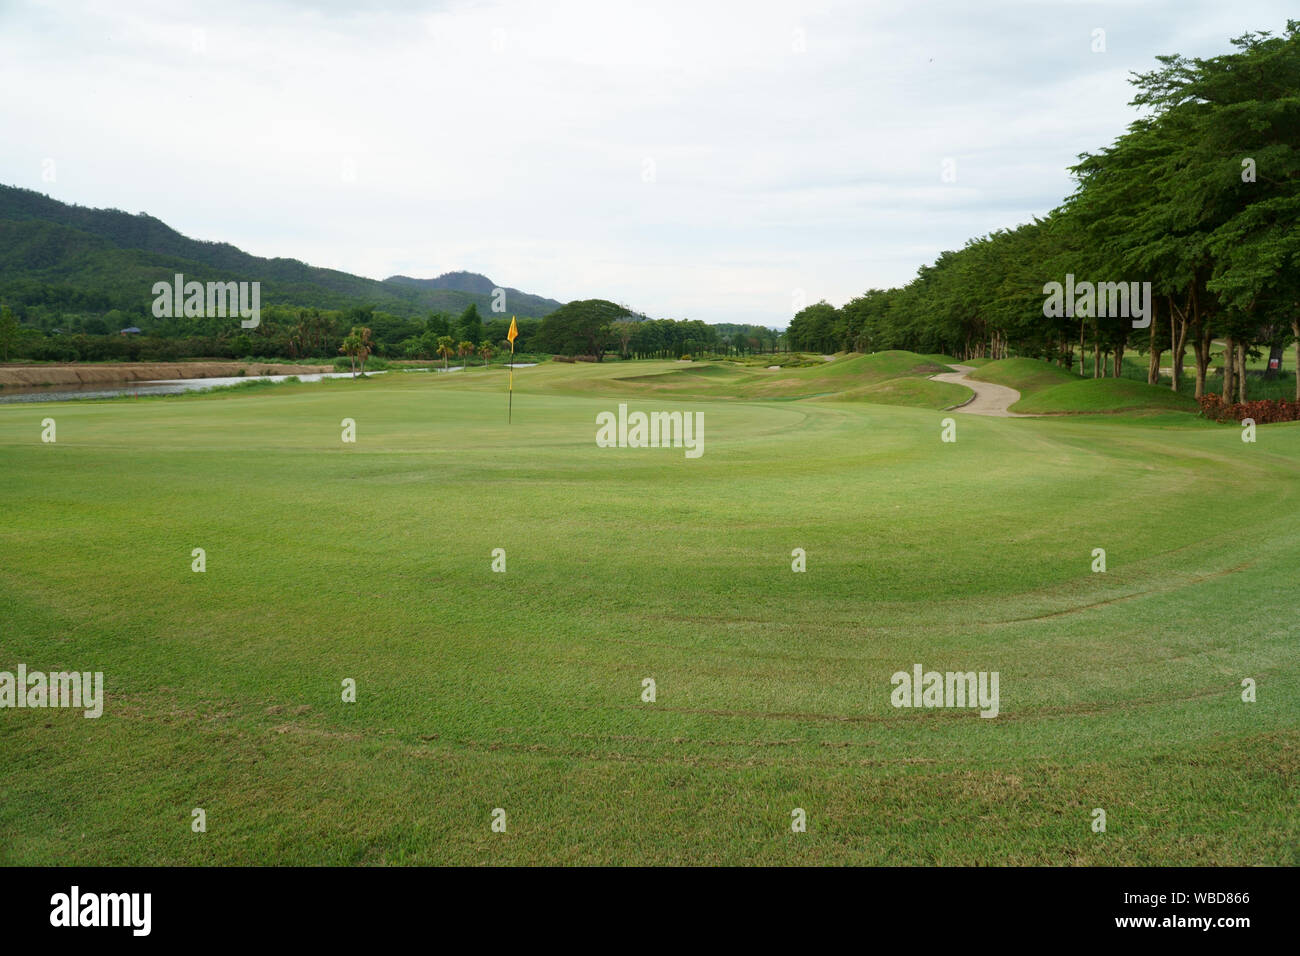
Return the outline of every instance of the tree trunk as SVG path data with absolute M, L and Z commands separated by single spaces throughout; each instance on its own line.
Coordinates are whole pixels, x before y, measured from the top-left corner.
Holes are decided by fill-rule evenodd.
M 1118 379 L 1122 377 L 1122 364 L 1125 348 L 1125 344 L 1122 340 L 1116 347 L 1114 361 L 1114 378 Z
M 1157 327 L 1158 329 L 1157 300 L 1153 294 L 1150 301 L 1151 315 L 1151 323 L 1149 335 L 1149 353 L 1148 384 L 1159 385 L 1160 361 L 1163 353 L 1158 344 Z
M 1178 369 L 1175 360 L 1178 347 L 1178 331 L 1180 316 L 1175 306 L 1171 294 L 1168 298 L 1170 314 L 1171 360 L 1171 390 L 1178 392 Z
M 1095 340 L 1093 379 L 1100 378 L 1102 370 L 1102 349 L 1099 328 Z
M 1205 388 L 1211 356 L 1210 351 L 1211 346 L 1210 337 L 1199 321 L 1193 331 L 1193 348 L 1196 360 L 1195 398 L 1200 399 L 1205 393 Z
M 1232 400 L 1234 380 L 1233 376 L 1235 369 L 1235 347 L 1234 340 L 1230 337 L 1225 337 L 1225 343 L 1223 369 L 1222 396 L 1224 401 L 1231 404 Z
M 1171 295 L 1168 300 L 1170 308 L 1171 362 L 1171 390 L 1178 391 L 1183 366 L 1188 328 L 1188 317 L 1186 311 L 1180 311 L 1174 303 Z
M 1300 403 L 1300 317 L 1293 318 L 1292 330 L 1296 337 L 1295 348 L 1296 364 L 1295 368 L 1296 386 L 1296 401 Z
M 1246 400 L 1246 358 L 1247 346 L 1244 341 L 1238 344 L 1238 372 L 1237 376 L 1238 390 L 1238 401 L 1243 404 Z
M 1272 380 L 1277 378 L 1280 373 L 1284 349 L 1281 345 L 1273 345 L 1270 349 L 1269 357 L 1263 375 L 1264 380 Z

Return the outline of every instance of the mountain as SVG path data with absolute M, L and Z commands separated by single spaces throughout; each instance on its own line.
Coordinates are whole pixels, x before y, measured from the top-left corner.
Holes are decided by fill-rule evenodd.
M 464 271 L 448 272 L 433 279 L 417 279 L 399 275 L 390 276 L 383 282 L 401 287 L 435 291 L 441 290 L 463 293 L 477 297 L 484 296 L 490 300 L 498 286 L 491 280 L 480 274 Z M 508 311 L 534 317 L 541 317 L 560 308 L 563 303 L 550 299 L 528 294 L 512 288 L 504 288 L 505 295 L 504 302 Z
M 135 313 L 152 303 L 151 285 L 178 272 L 198 281 L 261 281 L 261 303 L 339 309 L 368 306 L 398 315 L 416 317 L 435 311 L 458 313 L 473 302 L 485 316 L 490 315 L 495 284 L 485 276 L 457 271 L 426 280 L 397 276 L 381 281 L 309 265 L 295 259 L 258 257 L 228 244 L 190 239 L 153 216 L 66 204 L 34 191 L 0 184 L 0 297 L 9 304 L 99 313 L 113 308 Z M 517 315 L 540 317 L 560 307 L 560 302 L 507 288 L 505 307 Z
M 384 281 L 402 284 L 409 284 L 432 289 L 447 289 L 478 294 L 491 294 L 495 287 L 491 281 L 480 274 L 463 271 L 448 272 L 433 279 L 415 279 L 399 275 L 389 277 Z

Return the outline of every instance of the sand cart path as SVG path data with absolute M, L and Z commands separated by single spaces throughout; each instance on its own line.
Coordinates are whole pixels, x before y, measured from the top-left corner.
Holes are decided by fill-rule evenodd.
M 974 398 L 965 404 L 951 410 L 965 413 L 1001 417 L 1032 417 L 1008 411 L 1010 406 L 1020 400 L 1021 396 L 1017 390 L 1001 385 L 971 380 L 967 376 L 976 369 L 971 366 L 954 364 L 950 367 L 957 371 L 932 376 L 933 380 L 954 383 L 969 388 L 975 393 Z

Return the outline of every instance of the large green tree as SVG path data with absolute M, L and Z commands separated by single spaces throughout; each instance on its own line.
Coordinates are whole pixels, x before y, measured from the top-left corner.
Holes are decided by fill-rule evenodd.
M 607 300 L 590 299 L 570 302 L 543 318 L 535 340 L 535 348 L 567 356 L 586 355 L 594 356 L 597 361 L 602 361 L 606 349 L 613 339 L 613 323 L 632 315 L 629 309 Z

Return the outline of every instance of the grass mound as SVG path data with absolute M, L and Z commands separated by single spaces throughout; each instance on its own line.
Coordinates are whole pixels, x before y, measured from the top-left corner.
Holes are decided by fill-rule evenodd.
M 905 350 L 888 350 L 869 354 L 856 354 L 824 364 L 821 369 L 814 371 L 825 378 L 862 377 L 880 380 L 908 376 L 927 377 L 934 374 L 951 371 L 950 367 L 927 356 Z
M 624 383 L 649 385 L 670 388 L 691 387 L 702 380 L 733 381 L 744 378 L 744 374 L 741 370 L 718 365 L 699 365 L 682 368 L 676 368 L 643 374 L 617 377 L 617 381 Z
M 858 401 L 876 404 L 895 405 L 939 409 L 944 409 L 966 402 L 973 394 L 971 390 L 961 385 L 924 378 L 903 377 L 844 391 L 823 397 L 820 401 Z
M 631 391 L 667 392 L 679 397 L 726 398 L 761 400 L 791 400 L 826 397 L 900 379 L 928 380 L 929 376 L 951 369 L 914 352 L 894 350 L 864 355 L 850 352 L 829 362 L 819 358 L 813 365 L 784 367 L 777 369 L 728 363 L 702 363 L 683 368 L 662 364 L 655 371 L 616 377 L 614 387 Z M 897 388 L 880 393 L 904 397 L 910 394 L 918 396 L 920 407 L 933 407 L 939 390 L 922 387 L 910 391 Z M 911 404 L 896 398 L 890 404 Z
M 1129 379 L 1079 379 L 1054 386 L 1028 396 L 1012 406 L 1012 410 L 1027 413 L 1083 414 L 1149 410 L 1154 411 L 1196 411 L 1198 407 L 1194 399 L 1187 394 Z
M 1024 358 L 1009 358 L 986 363 L 970 374 L 971 379 L 1001 385 L 1015 389 L 1024 397 L 1065 383 L 1082 381 L 1077 375 L 1041 360 Z
M 1021 393 L 1021 400 L 1011 406 L 1012 411 L 1030 414 L 1102 414 L 1133 411 L 1144 412 L 1197 411 L 1197 405 L 1189 395 L 1126 378 L 1083 378 L 1074 373 L 1038 359 L 1012 358 L 991 362 L 971 373 L 970 378 L 1014 388 Z
M 902 378 L 926 379 L 932 375 L 951 370 L 916 353 L 898 349 L 870 354 L 852 354 L 809 368 L 766 373 L 766 377 L 755 382 L 749 392 L 754 397 L 818 397 Z
M 720 360 L 732 365 L 749 368 L 760 368 L 765 369 L 775 365 L 784 368 L 810 367 L 824 364 L 825 360 L 819 355 L 808 353 L 789 353 L 767 354 L 760 353 L 744 356 L 735 356 Z

